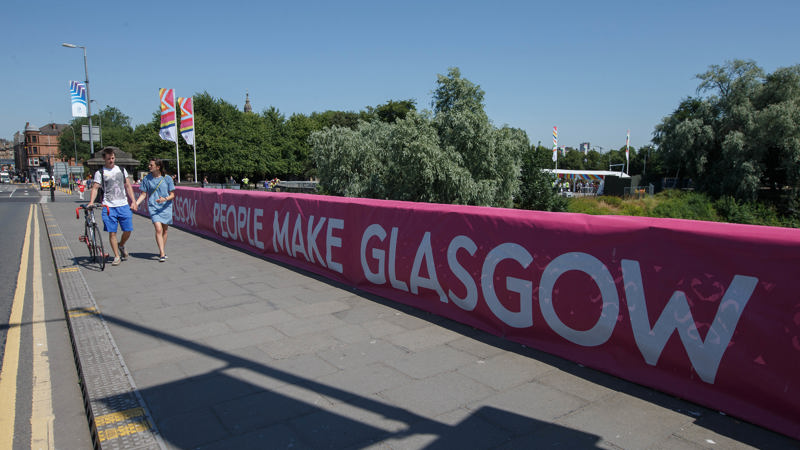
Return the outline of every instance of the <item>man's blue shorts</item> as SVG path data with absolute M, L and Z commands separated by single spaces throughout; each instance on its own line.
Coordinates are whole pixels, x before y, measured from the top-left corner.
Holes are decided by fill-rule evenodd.
M 129 205 L 117 207 L 109 207 L 107 212 L 106 208 L 103 208 L 102 216 L 105 232 L 118 232 L 118 225 L 121 227 L 123 232 L 133 231 L 132 214 Z

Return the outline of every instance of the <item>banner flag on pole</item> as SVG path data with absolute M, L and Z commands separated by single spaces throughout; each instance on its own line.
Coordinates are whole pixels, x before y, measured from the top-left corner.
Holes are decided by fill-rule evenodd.
M 557 126 L 553 126 L 553 150 L 552 159 L 553 161 L 557 161 L 558 139 L 558 135 Z
M 87 107 L 86 90 L 84 84 L 76 81 L 69 81 L 69 87 L 71 99 L 72 113 L 72 117 L 87 117 Z
M 180 107 L 181 114 L 180 119 L 180 134 L 189 145 L 194 145 L 194 127 L 193 106 L 192 97 L 186 98 L 178 97 L 178 103 Z
M 161 125 L 159 134 L 162 139 L 165 140 L 177 142 L 176 109 L 175 110 L 174 89 L 168 89 L 160 88 L 159 91 L 161 110 Z
M 629 163 L 629 145 L 630 131 L 628 128 L 626 136 L 626 167 L 628 167 Z

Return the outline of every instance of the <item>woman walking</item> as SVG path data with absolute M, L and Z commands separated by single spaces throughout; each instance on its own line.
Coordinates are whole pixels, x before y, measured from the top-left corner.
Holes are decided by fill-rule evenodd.
M 165 251 L 169 225 L 172 225 L 172 201 L 175 197 L 173 178 L 165 174 L 162 161 L 157 159 L 150 159 L 148 166 L 150 172 L 142 181 L 140 185 L 141 194 L 136 201 L 137 206 L 147 197 L 150 217 L 155 229 L 155 238 L 159 251 L 159 262 L 164 262 L 167 258 Z

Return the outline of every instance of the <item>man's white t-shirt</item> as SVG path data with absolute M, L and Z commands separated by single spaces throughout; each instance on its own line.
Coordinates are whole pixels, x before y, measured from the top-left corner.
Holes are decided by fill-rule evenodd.
M 102 203 L 109 207 L 117 207 L 129 205 L 125 188 L 125 181 L 128 172 L 115 165 L 112 169 L 108 169 L 102 166 L 103 173 L 102 177 L 99 169 L 95 174 L 93 182 L 100 184 L 104 191 L 104 196 Z M 105 184 L 103 187 L 103 176 L 105 179 Z

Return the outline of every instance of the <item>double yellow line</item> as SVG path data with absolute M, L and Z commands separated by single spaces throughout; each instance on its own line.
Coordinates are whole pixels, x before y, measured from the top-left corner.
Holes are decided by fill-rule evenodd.
M 2 367 L 0 371 L 0 449 L 13 448 L 14 429 L 16 418 L 16 403 L 21 340 L 22 313 L 25 301 L 29 259 L 33 258 L 32 288 L 33 306 L 32 320 L 33 348 L 33 379 L 31 411 L 31 448 L 54 448 L 53 431 L 52 387 L 51 383 L 44 309 L 44 297 L 42 287 L 41 253 L 39 233 L 39 221 L 35 213 L 35 205 L 30 206 L 20 264 L 10 318 Z

